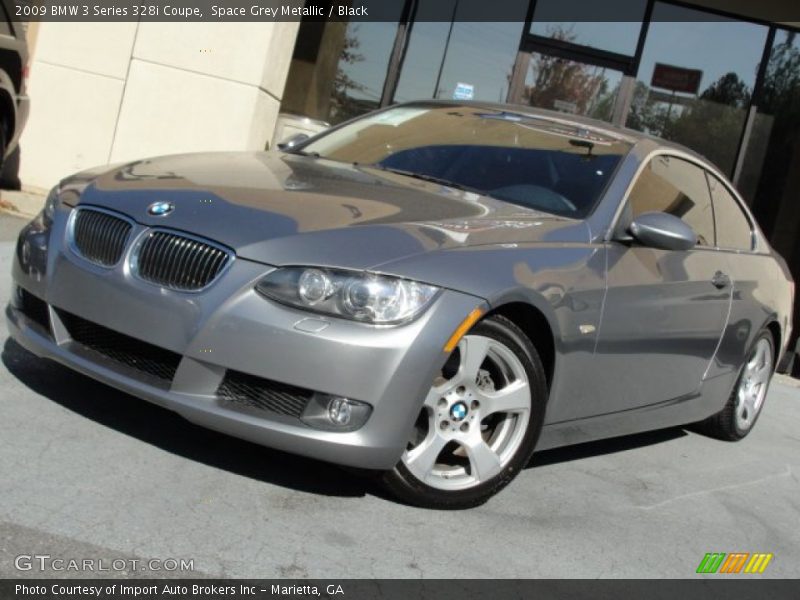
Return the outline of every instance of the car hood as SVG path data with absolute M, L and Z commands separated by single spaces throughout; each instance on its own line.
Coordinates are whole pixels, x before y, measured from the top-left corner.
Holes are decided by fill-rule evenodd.
M 417 254 L 461 247 L 534 242 L 551 243 L 589 242 L 589 232 L 585 222 L 556 217 L 483 196 L 367 167 L 295 155 L 262 152 L 189 154 L 148 159 L 110 168 L 85 171 L 62 182 L 62 197 L 66 203 L 100 206 L 122 212 L 142 224 L 180 230 L 211 239 L 232 248 L 239 257 L 272 265 L 302 264 L 374 270 L 384 263 Z M 169 215 L 159 217 L 148 214 L 148 207 L 155 202 L 171 201 L 175 208 Z

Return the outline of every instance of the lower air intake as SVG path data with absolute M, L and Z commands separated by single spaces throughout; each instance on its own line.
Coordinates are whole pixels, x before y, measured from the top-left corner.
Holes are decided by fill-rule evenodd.
M 20 310 L 24 315 L 39 325 L 49 333 L 50 331 L 50 323 L 48 307 L 46 303 L 23 288 L 19 288 Z
M 228 370 L 217 391 L 217 395 L 224 405 L 234 408 L 242 408 L 259 411 L 264 411 L 297 418 L 301 416 L 312 395 L 310 390 L 279 383 L 244 373 Z
M 73 341 L 118 363 L 146 374 L 168 383 L 172 381 L 181 359 L 181 355 L 137 339 L 112 330 L 62 310 L 58 310 L 58 315 Z

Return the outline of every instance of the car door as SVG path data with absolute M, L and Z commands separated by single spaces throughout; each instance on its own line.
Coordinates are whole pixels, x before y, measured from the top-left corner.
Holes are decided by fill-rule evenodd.
M 696 232 L 698 241 L 694 248 L 682 252 L 646 247 L 634 241 L 609 241 L 607 251 L 607 289 L 595 355 L 595 371 L 598 375 L 593 409 L 595 414 L 612 413 L 690 396 L 699 390 L 704 375 L 716 351 L 727 321 L 732 291 L 725 254 L 714 249 L 716 236 L 712 204 L 705 172 L 690 160 L 666 154 L 657 154 L 649 160 L 630 189 L 618 229 L 624 231 L 632 219 L 645 212 L 659 211 L 678 216 Z

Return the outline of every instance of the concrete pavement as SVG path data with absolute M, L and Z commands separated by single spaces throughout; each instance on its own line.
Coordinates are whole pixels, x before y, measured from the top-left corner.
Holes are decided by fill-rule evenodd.
M 4 190 L 0 190 L 0 210 L 4 211 L 12 216 L 26 218 L 34 216 L 43 208 L 47 194 L 47 190 L 31 189 L 20 190 L 22 191 Z
M 763 577 L 800 577 L 800 390 L 791 379 L 774 382 L 763 414 L 753 434 L 741 443 L 723 443 L 679 428 L 540 453 L 514 483 L 483 507 L 463 512 L 425 511 L 396 504 L 371 483 L 326 464 L 280 453 L 199 428 L 173 414 L 33 356 L 8 339 L 1 324 L 0 416 L 0 577 L 42 576 L 37 570 L 21 572 L 13 567 L 16 555 L 48 554 L 60 558 L 147 559 L 194 559 L 194 571 L 183 576 L 280 577 L 692 577 L 705 552 L 770 552 L 775 555 Z M 22 223 L 3 215 L 0 228 L 0 303 L 7 301 L 14 234 Z M 129 570 L 116 575 L 158 576 L 164 574 Z M 77 575 L 50 571 L 50 575 Z

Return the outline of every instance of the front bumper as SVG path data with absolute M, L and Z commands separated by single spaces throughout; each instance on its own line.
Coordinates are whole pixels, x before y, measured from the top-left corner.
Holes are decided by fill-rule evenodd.
M 424 315 L 412 323 L 397 327 L 377 327 L 338 319 L 319 317 L 271 302 L 256 293 L 253 285 L 272 268 L 238 258 L 214 285 L 201 293 L 174 292 L 132 277 L 124 262 L 114 269 L 99 268 L 73 253 L 56 232 L 63 232 L 64 215 L 58 215 L 50 236 L 45 276 L 25 274 L 16 259 L 12 273 L 18 286 L 47 303 L 48 330 L 12 302 L 6 310 L 9 332 L 16 341 L 36 355 L 46 357 L 111 386 L 174 411 L 196 424 L 270 447 L 339 464 L 370 469 L 393 468 L 402 453 L 431 382 L 445 360 L 443 346 L 464 317 L 483 301 L 474 297 L 446 289 Z M 222 403 L 216 392 L 229 369 L 277 382 L 369 403 L 373 410 L 365 425 L 353 432 L 315 430 L 298 419 L 276 414 L 236 410 Z M 101 326 L 180 355 L 180 362 L 170 382 L 164 386 L 109 358 L 99 356 L 71 338 L 60 311 L 71 313 Z

